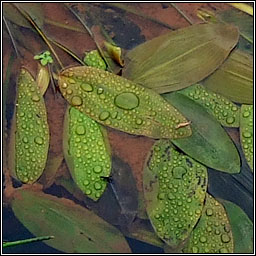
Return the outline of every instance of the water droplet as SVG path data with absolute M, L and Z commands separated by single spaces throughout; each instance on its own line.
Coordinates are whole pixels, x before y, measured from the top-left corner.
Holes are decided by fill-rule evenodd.
M 177 179 L 182 179 L 182 178 L 187 171 L 184 167 L 180 166 L 176 166 L 178 167 L 175 167 L 172 169 L 173 177 Z
M 245 111 L 243 114 L 243 118 L 244 116 L 245 118 L 250 116 L 250 112 L 249 111 Z
M 115 101 L 115 105 L 120 108 L 123 109 L 127 110 L 131 110 L 137 107 L 138 107 L 139 103 L 139 98 L 133 93 L 129 92 L 125 92 L 116 96 Z
M 35 95 L 32 96 L 32 101 L 36 102 L 40 101 L 40 97 L 39 96 L 35 94 Z
M 25 137 L 21 140 L 25 143 L 28 143 L 28 139 L 29 138 Z
M 95 173 L 100 173 L 102 171 L 102 167 L 100 166 L 95 166 L 93 170 L 94 170 Z
M 96 182 L 95 181 L 94 187 L 96 190 L 100 190 L 102 187 L 102 185 L 100 183 Z
M 63 83 L 62 86 L 63 89 L 66 89 L 68 87 L 67 83 Z
M 85 83 L 82 83 L 81 86 L 82 90 L 84 90 L 86 92 L 92 92 L 93 91 L 93 87 L 89 84 Z
M 85 129 L 83 125 L 79 125 L 78 127 L 77 125 L 76 132 L 78 135 L 84 135 L 85 133 Z
M 67 89 L 66 93 L 69 95 L 71 95 L 73 92 L 73 90 L 71 89 Z
M 165 199 L 165 193 L 159 193 L 158 195 L 158 199 L 161 200 Z
M 109 118 L 110 114 L 108 111 L 104 111 L 100 113 L 99 118 L 102 122 L 103 121 Z
M 36 144 L 41 145 L 43 144 L 43 138 L 38 136 L 34 139 L 34 140 Z
M 226 248 L 222 248 L 218 251 L 221 253 L 229 253 L 228 249 Z
M 212 216 L 213 212 L 214 211 L 210 208 L 207 208 L 206 211 L 206 215 L 208 216 Z
M 90 195 L 92 191 L 89 189 L 88 188 L 85 192 L 86 195 Z
M 192 253 L 198 253 L 199 250 L 198 247 L 194 246 L 192 248 Z
M 71 104 L 74 106 L 78 106 L 82 105 L 83 102 L 81 97 L 79 96 L 73 96 L 71 100 Z
M 83 182 L 84 186 L 87 186 L 91 183 L 87 180 L 86 180 Z
M 168 199 L 170 200 L 174 200 L 175 198 L 175 196 L 171 193 L 168 194 Z
M 243 132 L 243 137 L 248 138 L 250 138 L 252 136 L 250 132 Z
M 23 180 L 24 183 L 27 183 L 29 181 L 28 177 L 24 177 Z
M 230 239 L 229 235 L 225 234 L 222 234 L 221 237 L 222 242 L 224 243 L 228 243 L 230 240 Z
M 102 94 L 104 91 L 104 89 L 102 88 L 98 88 L 97 92 L 98 94 Z
M 200 242 L 204 243 L 208 240 L 207 239 L 205 236 L 201 236 L 199 240 L 200 240 Z
M 235 118 L 233 117 L 230 117 L 226 118 L 227 125 L 228 124 L 233 124 L 235 122 Z
M 139 118 L 136 119 L 136 124 L 139 125 L 141 125 L 143 122 L 143 120 Z
M 73 79 L 71 78 L 67 80 L 69 81 L 69 83 L 73 84 L 77 82 Z

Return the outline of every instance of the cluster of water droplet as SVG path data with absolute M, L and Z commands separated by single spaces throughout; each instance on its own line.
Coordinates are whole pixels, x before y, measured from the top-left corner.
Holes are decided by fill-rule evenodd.
M 230 225 L 225 211 L 222 205 L 213 198 L 208 194 L 206 194 L 206 199 L 205 204 L 202 215 L 198 223 L 195 228 L 192 232 L 187 248 L 184 249 L 184 252 L 191 253 L 233 253 L 233 239 Z
M 188 126 L 177 129 L 178 124 L 188 122 L 180 113 L 157 94 L 124 78 L 118 76 L 109 72 L 90 67 L 77 67 L 64 70 L 59 77 L 59 83 L 62 94 L 67 99 L 70 104 L 89 116 L 93 119 L 105 125 L 128 133 L 147 136 L 155 138 L 174 138 L 185 137 L 191 135 L 191 131 Z
M 110 154 L 107 150 L 101 128 L 96 122 L 73 107 L 68 110 L 69 112 L 69 147 L 68 151 L 73 160 L 73 166 L 70 166 L 70 170 L 73 178 L 79 187 L 86 195 L 94 200 L 98 200 L 106 188 L 106 182 L 102 177 L 109 177 L 111 170 L 111 163 Z
M 166 241 L 170 246 L 176 246 L 181 242 L 187 238 L 200 217 L 202 211 L 207 185 L 207 172 L 206 168 L 187 156 L 181 154 L 172 147 L 170 142 L 160 141 L 155 143 L 150 160 L 148 164 L 148 171 L 150 171 L 157 176 L 158 185 L 152 199 L 152 193 L 148 199 L 152 204 L 147 205 L 147 211 L 151 221 L 159 237 Z M 145 189 L 150 184 L 144 184 L 145 197 L 147 198 L 147 193 Z
M 243 151 L 247 161 L 251 169 L 253 170 L 253 105 L 242 105 L 241 109 L 240 122 L 240 138 L 242 146 Z
M 202 86 L 198 84 L 197 84 L 180 91 L 183 94 L 195 101 L 201 105 L 220 122 L 223 126 L 232 127 L 239 127 L 239 119 L 240 111 L 239 107 L 226 98 L 220 95 L 210 91 L 206 89 Z
M 31 75 L 23 68 L 19 77 L 16 110 L 16 123 L 15 146 L 15 161 L 17 178 L 24 183 L 34 183 L 40 176 L 44 169 L 47 157 L 49 142 L 49 130 L 47 120 L 46 110 L 43 99 L 35 82 Z
M 99 50 L 93 50 L 86 54 L 86 55 L 84 59 L 84 63 L 89 66 L 95 67 L 103 70 L 106 70 L 107 67 L 104 61 L 100 55 L 98 51 Z

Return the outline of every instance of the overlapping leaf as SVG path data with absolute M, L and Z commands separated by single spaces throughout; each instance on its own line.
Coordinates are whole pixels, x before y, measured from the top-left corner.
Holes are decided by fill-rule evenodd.
M 193 84 L 203 79 L 217 69 L 227 57 L 232 49 L 237 43 L 239 36 L 237 28 L 228 25 L 218 24 L 200 24 L 195 25 L 165 34 L 138 46 L 127 54 L 127 57 L 130 61 L 124 70 L 124 76 L 134 81 L 154 90 L 159 93 L 163 93 L 178 90 Z
M 172 142 L 184 152 L 196 160 L 208 166 L 217 170 L 229 173 L 240 173 L 240 158 L 237 149 L 225 131 L 217 121 L 215 118 L 210 115 L 198 104 L 187 97 L 177 92 L 162 95 L 166 100 L 172 104 L 191 121 L 192 136 L 186 138 L 182 138 L 178 140 L 172 140 Z

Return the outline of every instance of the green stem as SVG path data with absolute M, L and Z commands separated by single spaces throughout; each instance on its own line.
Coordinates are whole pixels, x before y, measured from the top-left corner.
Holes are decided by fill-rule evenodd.
M 29 239 L 21 240 L 10 242 L 3 242 L 3 248 L 19 245 L 26 244 L 28 243 L 40 241 L 47 240 L 54 238 L 54 236 L 44 236 L 40 237 L 32 238 Z

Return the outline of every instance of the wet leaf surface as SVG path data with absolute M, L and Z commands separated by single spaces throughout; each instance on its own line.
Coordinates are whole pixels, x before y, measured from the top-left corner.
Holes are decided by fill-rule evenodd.
M 203 163 L 207 166 L 217 170 L 229 173 L 240 173 L 240 158 L 237 150 L 234 144 L 221 125 L 198 104 L 185 96 L 177 92 L 174 93 L 163 94 L 163 97 L 172 104 L 191 121 L 192 135 L 190 137 L 177 140 L 172 140 L 173 143 L 184 152 L 199 162 Z
M 15 198 L 12 204 L 12 208 L 17 218 L 36 236 L 41 236 L 46 233 L 49 234 L 54 235 L 54 239 L 44 242 L 47 244 L 55 248 L 67 253 L 129 253 L 130 249 L 123 235 L 115 228 L 90 211 L 66 199 L 59 199 L 55 197 L 38 192 L 27 190 L 20 190 L 15 194 Z M 31 209 L 28 213 L 27 209 Z
M 158 236 L 162 239 L 169 245 L 174 248 L 178 247 L 187 238 L 201 216 L 207 184 L 207 172 L 206 168 L 187 156 L 181 154 L 173 148 L 169 141 L 160 140 L 155 143 L 145 164 L 143 184 L 146 201 L 146 207 L 149 218 Z
M 237 42 L 239 35 L 236 27 L 214 24 L 201 24 L 195 25 L 165 34 L 145 43 L 140 45 L 129 52 L 126 57 L 129 61 L 124 70 L 124 76 L 148 88 L 151 88 L 159 93 L 164 93 L 181 89 L 193 84 L 203 79 L 217 69 L 221 65 Z

